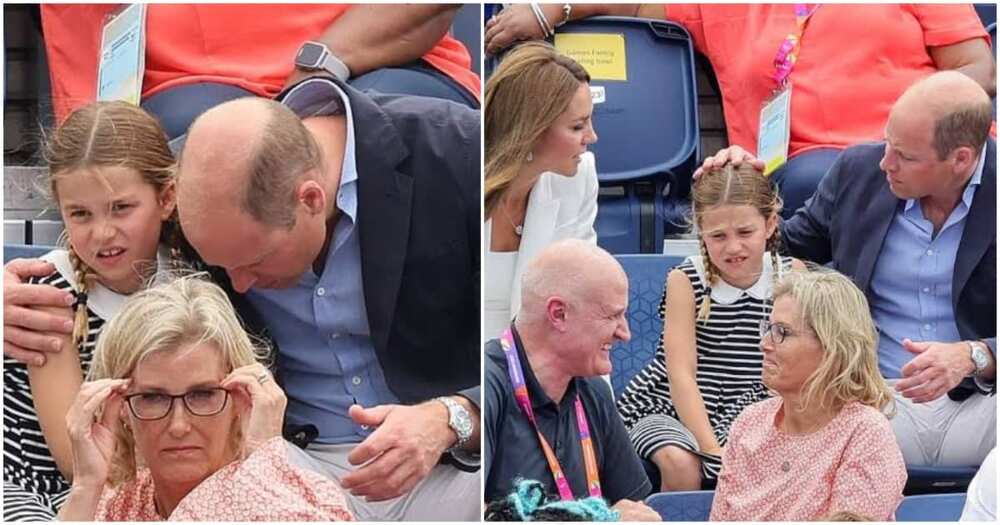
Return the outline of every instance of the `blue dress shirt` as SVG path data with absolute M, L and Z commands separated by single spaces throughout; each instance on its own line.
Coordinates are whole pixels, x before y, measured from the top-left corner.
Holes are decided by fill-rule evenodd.
M 977 166 L 958 203 L 936 236 L 931 222 L 925 218 L 919 201 L 912 199 L 900 204 L 888 230 L 871 279 L 871 309 L 879 334 L 879 369 L 886 379 L 902 378 L 901 368 L 916 356 L 903 348 L 901 340 L 953 342 L 961 340 L 955 320 L 952 304 L 952 281 L 957 253 L 975 193 L 981 182 L 986 150 L 984 146 Z
M 314 424 L 320 432 L 316 442 L 332 444 L 361 442 L 371 431 L 354 423 L 347 414 L 350 404 L 359 404 L 365 407 L 399 402 L 388 387 L 371 340 L 361 273 L 361 255 L 357 228 L 358 208 L 354 125 L 348 97 L 333 82 L 317 79 L 302 83 L 286 95 L 283 103 L 302 118 L 346 113 L 347 129 L 346 146 L 336 204 L 341 213 L 332 234 L 322 275 L 317 276 L 310 268 L 295 286 L 287 289 L 250 289 L 247 298 L 262 316 L 278 346 L 278 377 L 289 398 L 285 421 L 291 425 Z

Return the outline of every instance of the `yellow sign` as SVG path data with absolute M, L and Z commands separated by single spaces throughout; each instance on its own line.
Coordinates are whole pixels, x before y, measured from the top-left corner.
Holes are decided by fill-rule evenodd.
M 555 47 L 562 53 L 572 58 L 581 64 L 588 72 L 593 80 L 627 81 L 627 68 L 624 36 L 620 34 L 563 33 L 555 35 Z

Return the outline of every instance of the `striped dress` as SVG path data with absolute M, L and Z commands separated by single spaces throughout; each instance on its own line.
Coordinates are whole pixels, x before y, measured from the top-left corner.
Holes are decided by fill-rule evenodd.
M 696 311 L 707 292 L 711 298 L 710 316 L 706 321 L 696 321 L 697 384 L 712 428 L 720 447 L 725 445 L 730 425 L 745 407 L 770 395 L 761 382 L 762 356 L 759 348 L 760 336 L 760 321 L 770 316 L 774 272 L 770 253 L 764 253 L 761 276 L 755 284 L 746 290 L 736 288 L 718 278 L 714 287 L 708 290 L 704 278 L 704 264 L 701 256 L 690 256 L 677 268 L 687 276 L 693 287 Z M 721 457 L 701 452 L 694 436 L 682 423 L 672 401 L 662 339 L 656 351 L 657 357 L 630 381 L 618 402 L 618 407 L 635 448 L 641 457 L 651 460 L 653 453 L 666 445 L 673 445 L 692 452 L 702 460 L 702 474 L 704 479 L 716 479 L 721 468 Z M 790 270 L 792 258 L 781 257 L 779 274 Z M 666 293 L 665 288 L 658 312 L 661 319 L 665 319 Z
M 17 521 L 53 521 L 58 510 L 68 495 L 70 485 L 60 473 L 47 445 L 39 423 L 31 392 L 27 366 L 5 356 L 3 392 L 4 480 L 3 507 L 4 522 Z M 97 337 L 104 324 L 104 320 L 88 308 L 88 334 L 80 350 L 80 359 L 83 376 L 89 370 Z M 42 279 L 32 279 L 32 282 L 51 285 L 75 293 L 69 281 L 58 271 Z

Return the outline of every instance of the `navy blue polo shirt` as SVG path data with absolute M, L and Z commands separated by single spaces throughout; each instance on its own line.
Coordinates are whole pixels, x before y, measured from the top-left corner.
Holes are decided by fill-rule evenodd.
M 597 460 L 603 497 L 612 504 L 622 499 L 641 500 L 650 493 L 651 485 L 626 431 L 606 382 L 599 377 L 573 379 L 559 404 L 549 398 L 538 383 L 523 350 L 523 346 L 516 332 L 515 337 L 529 395 L 539 428 L 554 451 L 575 496 L 581 498 L 588 496 L 586 472 L 574 408 L 575 398 L 578 393 L 585 410 Z M 483 454 L 485 469 L 485 498 L 487 502 L 502 498 L 512 491 L 514 480 L 519 477 L 538 480 L 545 484 L 549 493 L 558 497 L 558 491 L 534 428 L 518 407 L 508 375 L 507 362 L 498 339 L 485 343 L 485 411 L 483 427 Z

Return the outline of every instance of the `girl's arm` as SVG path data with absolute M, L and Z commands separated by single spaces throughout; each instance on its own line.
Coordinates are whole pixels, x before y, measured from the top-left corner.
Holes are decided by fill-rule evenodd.
M 693 288 L 689 279 L 681 270 L 674 269 L 668 274 L 663 343 L 671 392 L 671 397 L 681 422 L 695 437 L 702 452 L 719 455 L 720 448 L 708 418 L 704 403 L 696 381 L 697 357 L 695 331 L 695 315 L 696 309 Z
M 49 353 L 47 360 L 43 366 L 28 365 L 28 369 L 31 391 L 40 426 L 51 454 L 59 470 L 67 481 L 72 482 L 72 452 L 66 424 L 66 416 L 79 391 L 82 380 L 81 366 L 77 348 L 72 345 L 71 336 L 67 334 L 50 334 L 61 340 L 61 351 Z M 65 308 L 58 309 L 52 308 L 53 313 L 65 315 Z

